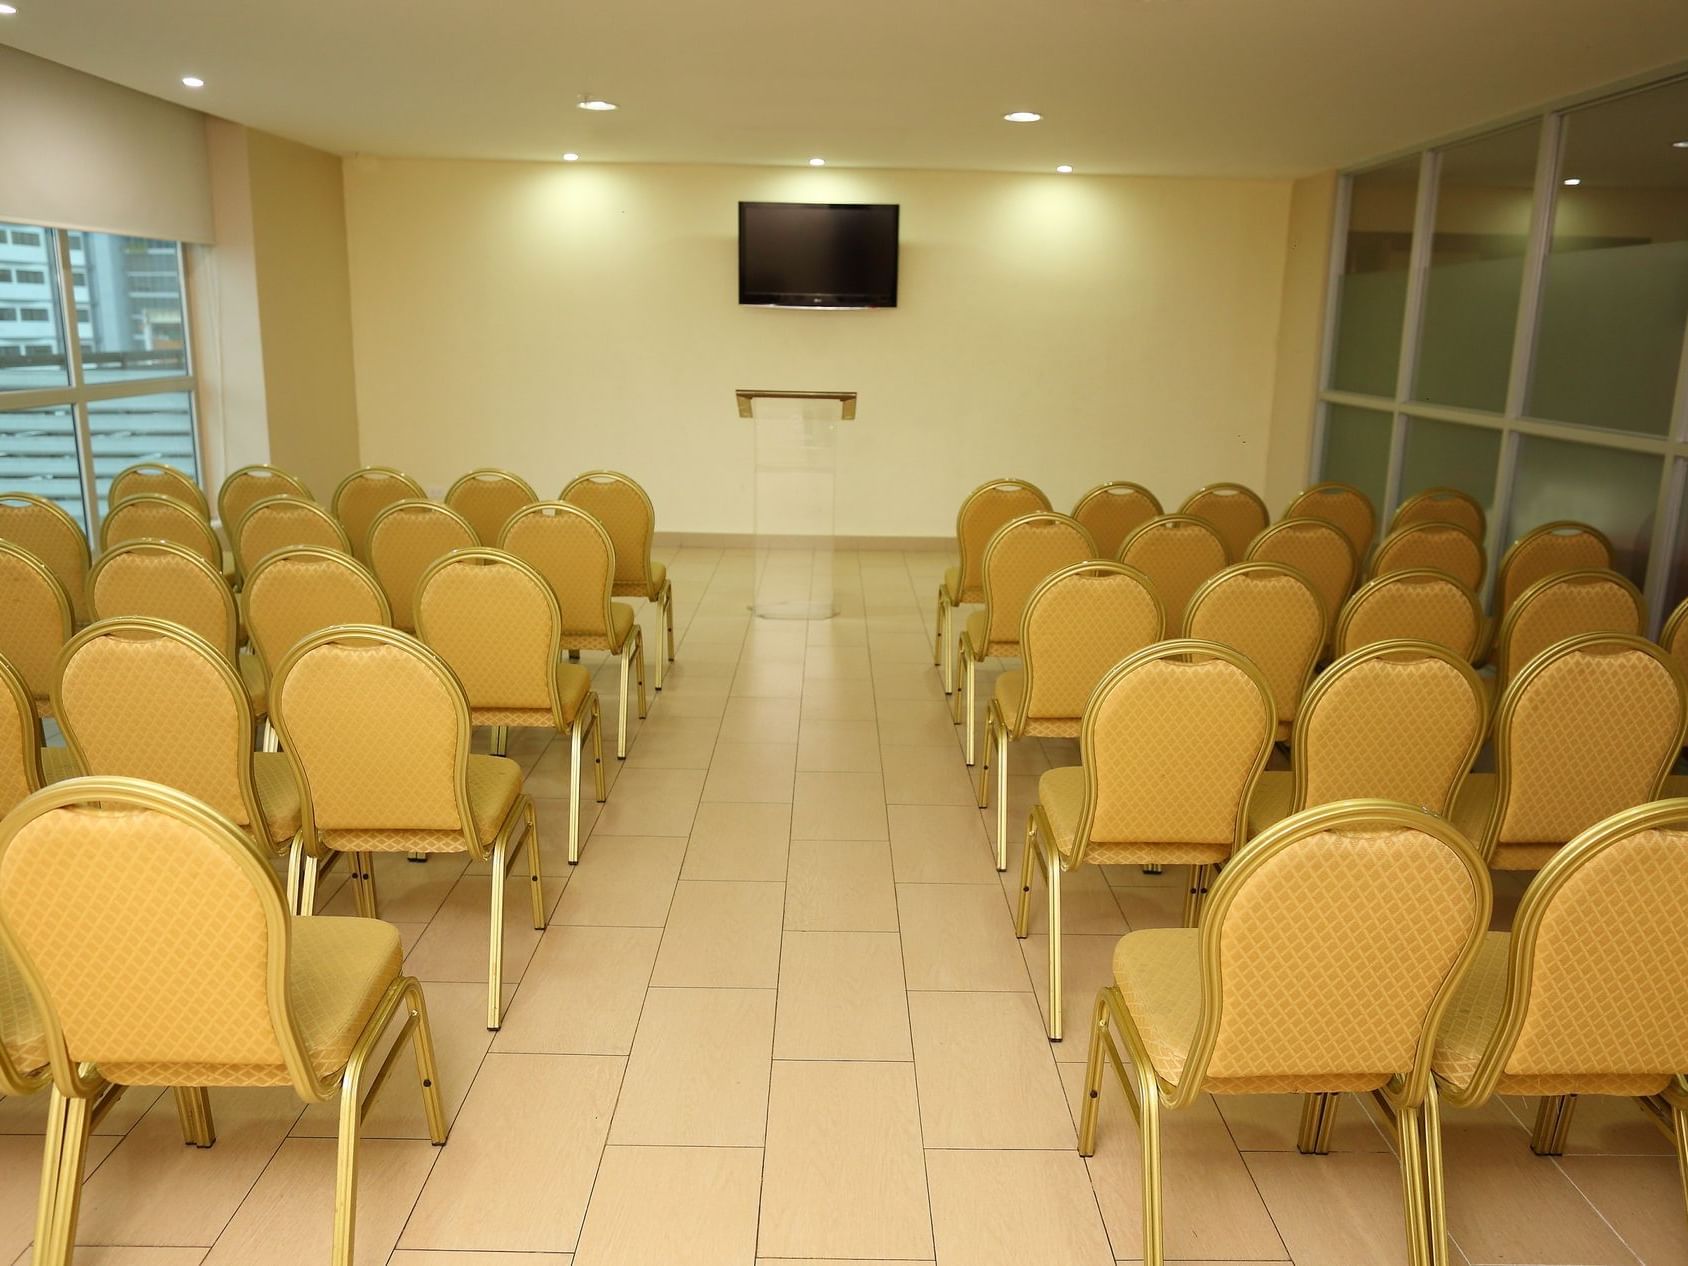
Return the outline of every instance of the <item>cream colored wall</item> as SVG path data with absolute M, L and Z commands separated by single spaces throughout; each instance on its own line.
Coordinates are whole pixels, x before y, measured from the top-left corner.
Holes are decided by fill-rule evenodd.
M 1275 515 L 1282 512 L 1296 492 L 1307 484 L 1328 294 L 1328 274 L 1338 183 L 1334 170 L 1294 181 L 1289 206 L 1286 256 L 1278 328 L 1267 472 L 1262 492 Z
M 848 535 L 949 535 L 959 499 L 982 479 L 1009 472 L 1040 482 L 1061 507 L 1104 478 L 1139 479 L 1174 505 L 1199 484 L 1224 479 L 1258 485 L 1265 475 L 1290 198 L 1289 182 L 690 167 L 581 166 L 351 158 L 345 174 L 361 460 L 404 467 L 436 489 L 476 464 L 512 466 L 550 495 L 581 468 L 621 467 L 648 485 L 664 530 L 743 532 L 751 530 L 751 430 L 734 412 L 735 387 L 853 388 L 861 394 L 859 419 L 841 426 L 837 530 Z M 739 200 L 898 202 L 902 206 L 901 305 L 895 310 L 825 313 L 740 308 L 736 302 L 736 205 Z

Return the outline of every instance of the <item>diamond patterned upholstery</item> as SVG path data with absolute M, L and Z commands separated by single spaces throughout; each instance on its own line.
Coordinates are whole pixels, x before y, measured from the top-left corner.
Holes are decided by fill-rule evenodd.
M 222 547 L 207 519 L 198 508 L 160 494 L 142 493 L 114 503 L 100 526 L 101 552 L 132 540 L 159 539 L 174 542 L 192 550 L 219 571 L 222 565 Z
M 1504 687 L 1514 674 L 1537 655 L 1557 643 L 1585 633 L 1643 634 L 1646 620 L 1644 600 L 1632 582 L 1614 571 L 1586 569 L 1556 573 L 1544 578 L 1518 596 L 1508 610 L 1500 630 L 1496 650 L 1499 686 Z
M 43 746 L 40 751 L 43 779 L 43 785 L 61 781 L 68 778 L 79 776 L 82 772 L 69 748 L 58 746 Z
M 1448 523 L 1463 528 L 1476 540 L 1483 541 L 1486 531 L 1486 516 L 1482 505 L 1468 494 L 1456 489 L 1442 487 L 1428 489 L 1408 498 L 1396 511 L 1392 524 L 1395 530 L 1417 523 Z
M 1205 520 L 1189 516 L 1163 515 L 1142 525 L 1127 538 L 1119 551 L 1119 560 L 1148 576 L 1165 614 L 1165 638 L 1174 639 L 1184 636 L 1184 615 L 1192 596 L 1207 579 L 1224 569 L 1228 561 L 1225 543 Z
M 45 1065 L 48 1058 L 44 1027 L 30 995 L 10 955 L 0 945 L 0 1045 L 12 1067 L 20 1073 L 31 1073 Z
M 1270 688 L 1276 710 L 1276 738 L 1286 741 L 1325 638 L 1327 620 L 1319 597 L 1308 581 L 1284 566 L 1243 564 L 1219 573 L 1192 597 L 1186 619 L 1187 636 L 1228 646 L 1247 656 L 1260 669 Z
M 89 583 L 92 618 L 148 617 L 178 624 L 197 634 L 233 663 L 237 644 L 237 619 L 234 598 L 220 571 L 189 550 L 163 542 L 137 541 L 104 552 L 93 569 Z
M 1150 491 L 1135 483 L 1119 481 L 1101 485 L 1085 494 L 1074 508 L 1073 515 L 1091 534 L 1100 558 L 1115 558 L 1126 538 L 1138 527 L 1163 513 L 1161 503 Z
M 209 505 L 203 491 L 192 477 L 175 467 L 158 463 L 144 462 L 129 466 L 112 477 L 107 492 L 108 503 L 113 505 L 135 495 L 155 495 L 169 498 L 192 507 L 202 517 L 209 521 Z
M 1396 639 L 1429 642 L 1443 647 L 1463 659 L 1474 662 L 1484 644 L 1484 617 L 1476 594 L 1449 575 L 1431 570 L 1417 569 L 1387 573 L 1361 587 L 1343 607 L 1336 629 L 1336 654 L 1345 655 L 1372 643 Z
M 359 560 L 368 563 L 368 533 L 377 515 L 388 506 L 403 500 L 427 500 L 426 492 L 418 482 L 399 471 L 382 467 L 367 467 L 349 474 L 336 488 L 332 500 L 333 515 L 343 527 L 354 554 Z
M 477 841 L 490 846 L 522 792 L 521 766 L 508 758 L 473 753 L 467 757 L 466 782 L 471 817 Z M 460 830 L 398 828 L 324 829 L 323 840 L 336 850 L 349 851 L 463 852 L 464 840 Z
M 1427 569 L 1438 570 L 1450 575 L 1472 590 L 1481 587 L 1486 570 L 1486 556 L 1481 543 L 1462 527 L 1440 522 L 1421 522 L 1395 528 L 1379 545 L 1372 562 L 1371 573 L 1374 578 L 1398 571 Z
M 1024 481 L 1005 479 L 992 481 L 976 489 L 964 500 L 957 517 L 957 538 L 960 561 L 957 567 L 945 571 L 944 588 L 947 600 L 951 606 L 980 603 L 984 600 L 983 564 L 987 545 L 999 529 L 1013 519 L 1029 514 L 1051 510 L 1050 503 L 1041 490 Z
M 1255 539 L 1247 554 L 1248 561 L 1274 562 L 1291 568 L 1304 576 L 1320 596 L 1327 618 L 1326 641 L 1333 635 L 1336 617 L 1350 594 L 1356 575 L 1356 555 L 1348 538 L 1337 524 L 1314 518 L 1282 520 Z
M 45 564 L 64 589 L 72 604 L 75 619 L 78 624 L 87 622 L 87 576 L 90 564 L 90 549 L 81 526 L 54 502 L 30 493 L 0 493 L 0 540 L 6 540 L 33 554 Z
M 292 647 L 308 635 L 339 624 L 388 624 L 390 616 L 385 597 L 373 576 L 346 552 L 310 547 L 279 553 L 266 559 L 248 576 L 242 594 L 247 627 L 259 661 L 271 674 Z
M 654 526 L 654 509 L 645 490 L 628 476 L 615 472 L 595 471 L 579 476 L 563 489 L 559 499 L 587 510 L 604 526 L 613 544 L 616 567 L 612 593 L 618 596 L 632 596 L 657 601 L 666 583 L 666 566 L 653 563 L 650 556 Z
M 1357 488 L 1345 484 L 1328 482 L 1311 486 L 1296 497 L 1285 511 L 1283 519 L 1311 518 L 1323 520 L 1338 526 L 1349 541 L 1356 559 L 1363 559 L 1369 551 L 1375 530 L 1376 518 L 1375 511 L 1368 497 Z
M 619 655 L 635 620 L 632 606 L 609 601 L 617 566 L 613 544 L 605 527 L 582 508 L 565 502 L 540 502 L 518 513 L 505 527 L 500 547 L 528 563 L 550 584 L 561 614 L 563 646 L 570 649 L 601 649 Z
M 233 530 L 234 561 L 240 573 L 249 577 L 260 562 L 272 553 L 299 546 L 313 546 L 323 549 L 350 553 L 350 543 L 344 528 L 325 509 L 313 502 L 291 497 L 277 497 L 260 502 L 250 508 Z
M 1517 540 L 1502 558 L 1498 571 L 1497 601 L 1502 614 L 1532 585 L 1557 572 L 1587 569 L 1610 569 L 1613 559 L 1610 543 L 1604 535 L 1584 523 L 1556 522 L 1540 526 Z
M 527 482 L 511 472 L 493 469 L 479 469 L 463 476 L 446 493 L 445 504 L 463 516 L 472 525 L 481 546 L 496 547 L 502 527 L 517 511 L 540 500 L 537 494 Z
M 312 497 L 309 488 L 296 477 L 273 466 L 253 465 L 232 472 L 224 481 L 218 493 L 219 518 L 225 530 L 231 534 L 250 509 L 261 501 L 280 496 L 310 501 Z
M 407 631 L 415 629 L 413 603 L 419 579 L 432 563 L 454 550 L 473 548 L 477 543 L 476 533 L 466 520 L 442 504 L 424 500 L 395 502 L 378 512 L 368 531 L 369 564 L 387 597 L 394 627 Z
M 67 595 L 44 563 L 20 547 L 0 539 L 0 627 L 0 654 L 21 678 L 44 716 L 57 655 L 71 635 L 73 615 Z
M 1230 561 L 1241 561 L 1253 539 L 1270 524 L 1270 514 L 1262 500 L 1251 490 L 1239 484 L 1214 484 L 1199 490 L 1188 498 L 1178 513 L 1203 519 L 1211 525 L 1225 544 Z

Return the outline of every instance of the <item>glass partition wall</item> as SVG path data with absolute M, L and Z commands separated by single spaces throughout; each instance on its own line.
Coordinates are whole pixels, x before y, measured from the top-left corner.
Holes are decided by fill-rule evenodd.
M 1586 520 L 1612 537 L 1617 567 L 1646 588 L 1654 629 L 1688 593 L 1688 567 L 1677 560 L 1688 533 L 1682 490 L 1688 474 L 1688 75 L 1557 109 L 1344 175 L 1333 250 L 1327 350 L 1310 476 L 1357 484 L 1375 499 L 1383 523 L 1404 499 L 1430 486 L 1451 486 L 1473 494 L 1488 510 L 1490 559 L 1527 530 L 1554 519 Z

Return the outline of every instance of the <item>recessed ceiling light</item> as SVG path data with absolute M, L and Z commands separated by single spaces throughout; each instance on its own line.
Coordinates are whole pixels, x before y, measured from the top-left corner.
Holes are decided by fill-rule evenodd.
M 193 89 L 203 88 L 204 84 L 204 80 L 196 76 L 183 76 L 181 82 L 184 86 Z
M 1563 185 L 1573 187 L 1581 185 L 1581 178 L 1564 178 Z
M 1042 116 L 1038 112 L 1023 110 L 1016 110 L 1003 115 L 1005 121 L 1017 123 L 1033 123 L 1041 120 Z
M 575 162 L 579 160 L 579 154 L 572 152 L 567 152 L 562 155 L 562 161 L 567 162 Z
M 813 157 L 808 160 L 809 165 L 813 167 L 820 167 L 825 165 L 826 161 L 823 157 Z
M 18 11 L 15 6 L 8 3 L 0 3 L 0 16 L 14 16 Z
M 1674 141 L 1672 144 L 1673 148 L 1684 149 L 1688 149 L 1688 139 Z M 0 11 L 4 11 L 5 6 L 0 6 Z
M 1070 174 L 1073 170 L 1072 166 L 1064 164 L 1056 167 L 1056 172 L 1063 174 Z
M 616 104 L 599 98 L 591 97 L 583 97 L 578 103 L 578 108 L 585 110 L 600 112 L 614 111 L 618 108 Z

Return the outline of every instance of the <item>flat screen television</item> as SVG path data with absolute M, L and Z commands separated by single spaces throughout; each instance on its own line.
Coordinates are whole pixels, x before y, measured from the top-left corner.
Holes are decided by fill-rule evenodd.
M 860 308 L 895 307 L 897 303 L 899 206 L 895 205 L 739 202 L 739 304 L 805 308 Z

